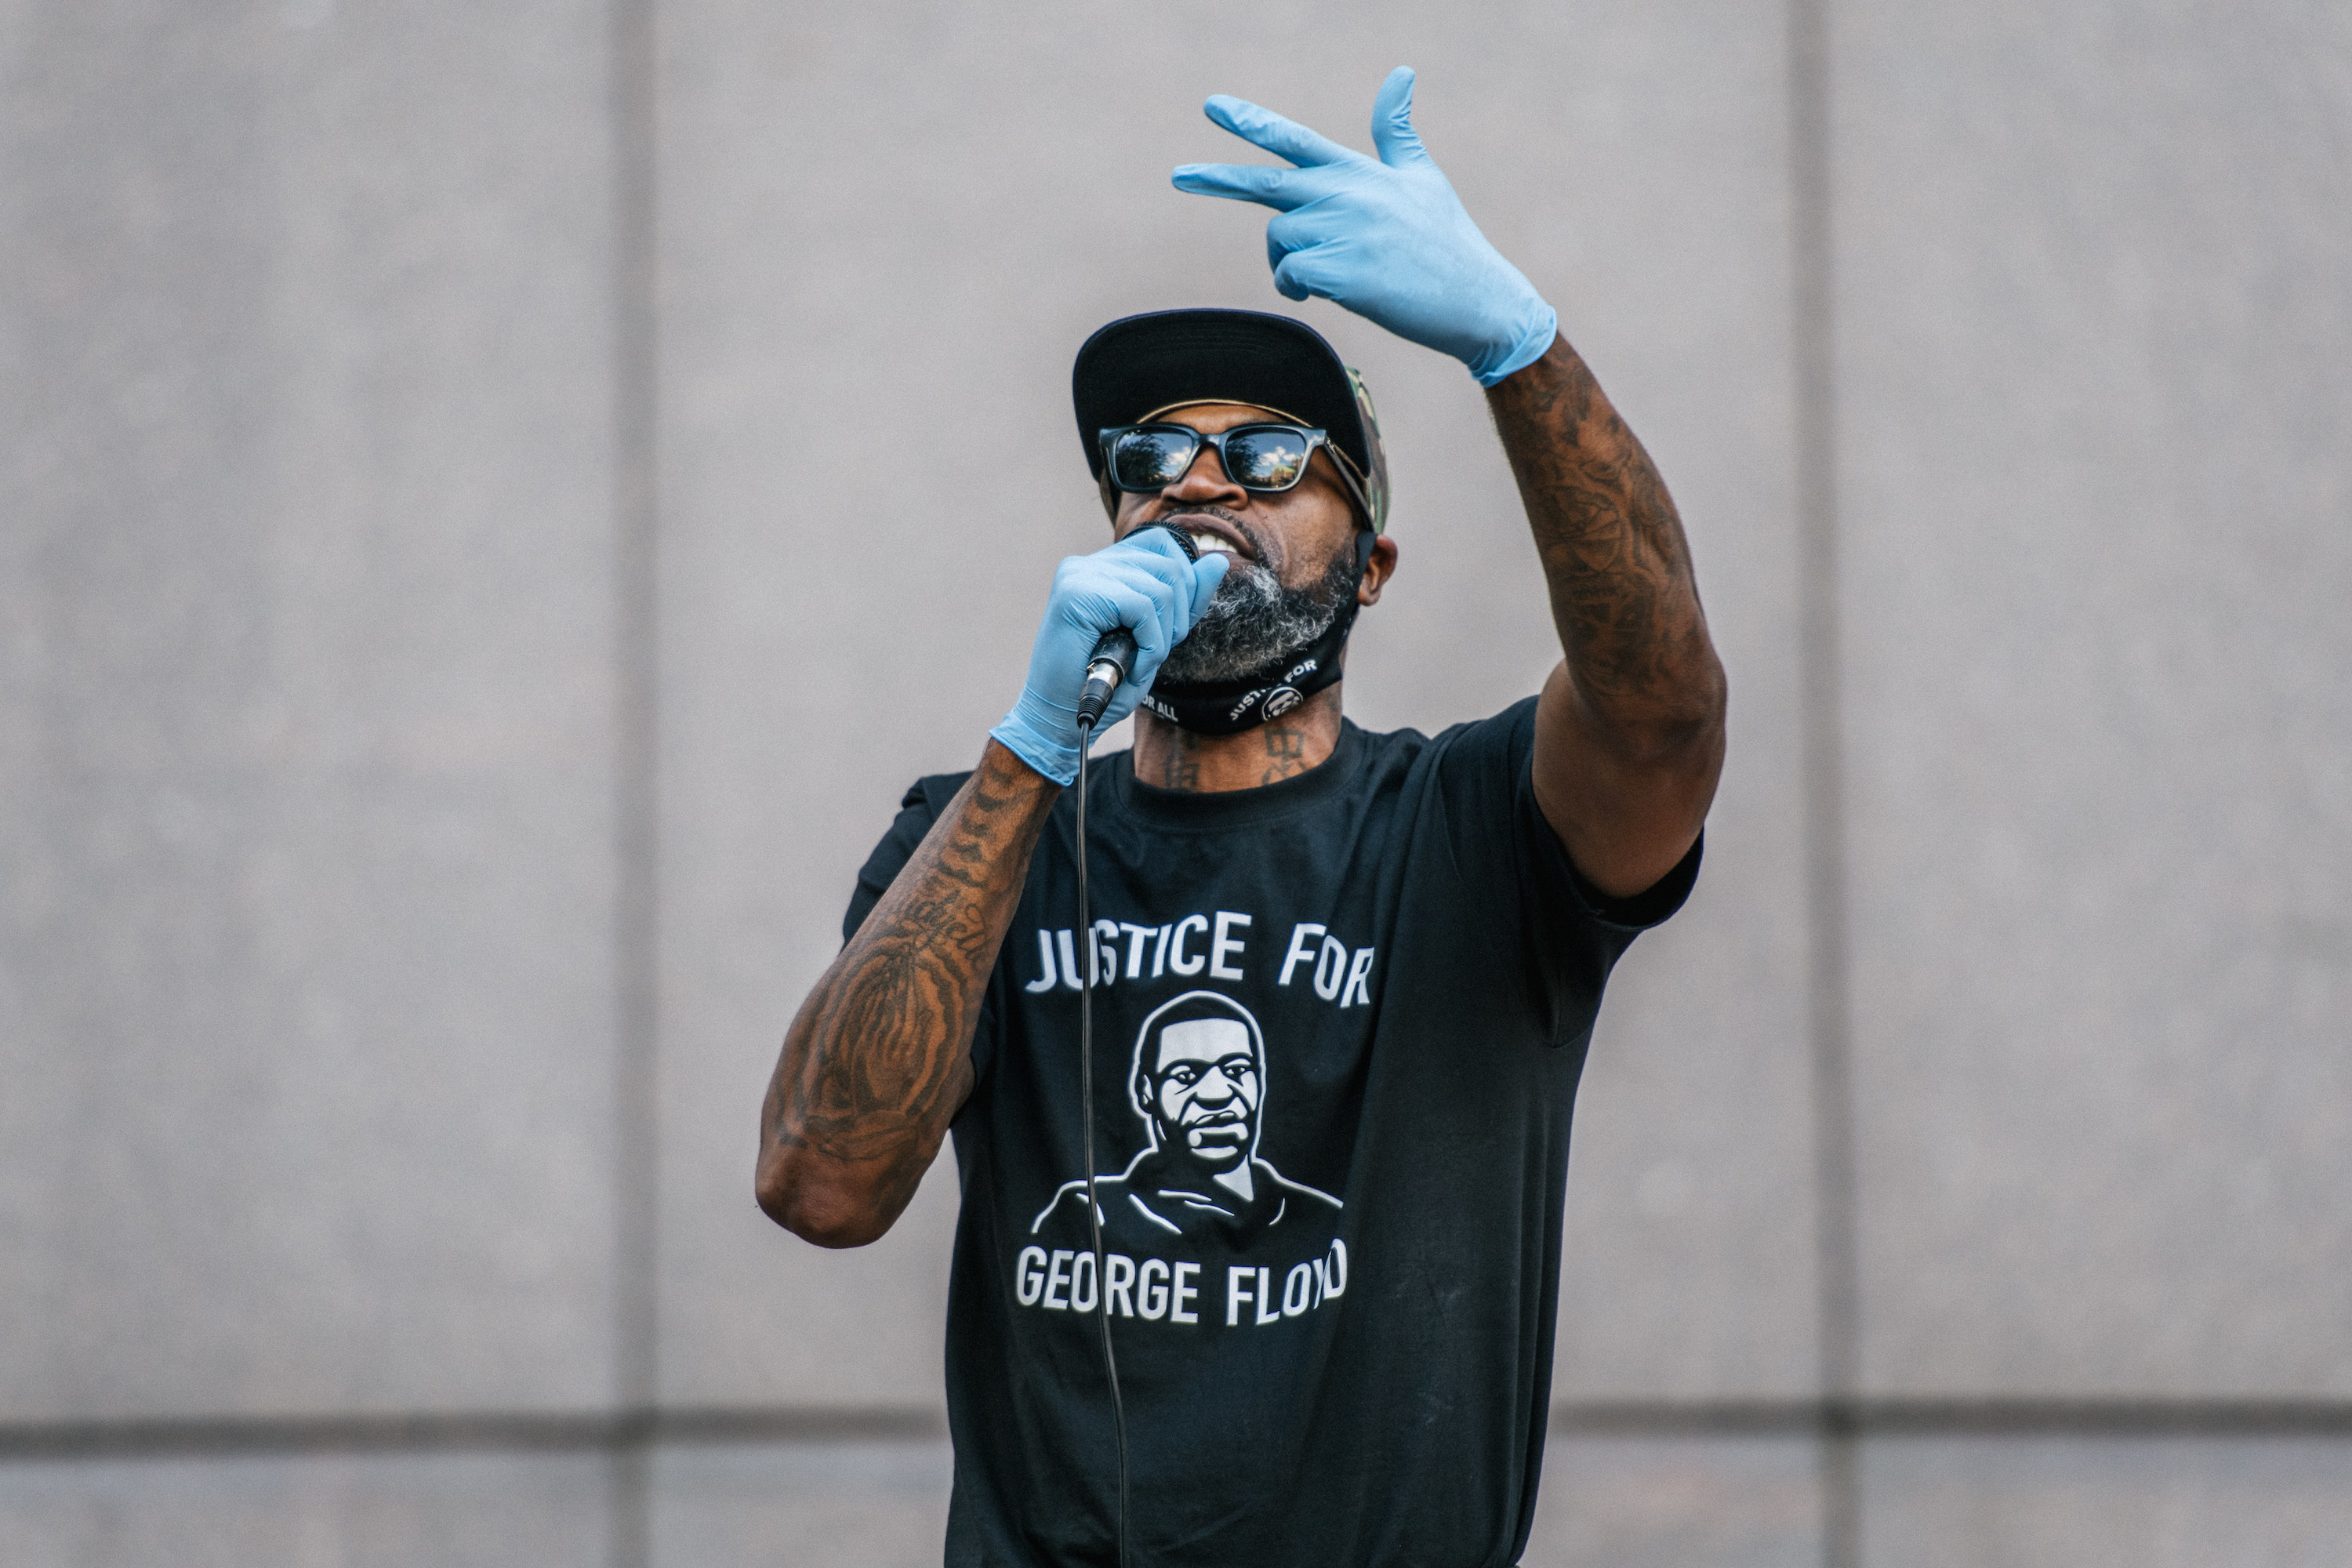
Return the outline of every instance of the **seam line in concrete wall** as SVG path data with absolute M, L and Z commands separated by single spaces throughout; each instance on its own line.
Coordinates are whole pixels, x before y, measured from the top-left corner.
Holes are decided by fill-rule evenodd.
M 657 1397 L 659 902 L 658 412 L 656 55 L 653 0 L 613 0 L 608 15 L 613 278 L 615 750 L 614 1096 L 614 1391 L 625 1409 L 647 1410 Z M 649 1496 L 642 1439 L 630 1439 L 623 1419 L 601 1443 L 615 1449 L 611 1534 L 612 1568 L 643 1568 L 650 1552 Z
M 156 1458 L 182 1457 L 464 1451 L 548 1452 L 640 1451 L 652 1445 L 938 1439 L 946 1436 L 944 1418 L 935 1410 L 777 1407 L 681 1408 L 622 1412 L 424 1412 L 372 1415 L 176 1417 L 0 1425 L 0 1461 L 37 1459 Z
M 653 1271 L 658 952 L 656 567 L 654 213 L 649 0 L 615 0 L 613 28 L 614 125 L 614 428 L 616 745 L 616 1389 L 624 1405 L 650 1405 L 655 1392 L 655 1300 Z
M 625 1412 L 426 1412 L 374 1415 L 171 1417 L 0 1425 L 0 1461 L 474 1451 L 533 1452 L 642 1451 L 651 1447 L 942 1440 L 944 1418 L 932 1408 L 666 1407 Z M 1549 1429 L 1562 1436 L 1726 1438 L 1755 1436 L 1869 1437 L 2034 1436 L 2085 1439 L 2352 1437 L 2352 1400 L 1958 1397 L 1843 1401 L 1773 1400 L 1572 1402 L 1554 1406 Z
M 2030 1396 L 1866 1399 L 1580 1402 L 1554 1406 L 1551 1426 L 1558 1433 L 1624 1436 L 1807 1435 L 1823 1437 L 1955 1436 L 2168 1437 L 2352 1436 L 2352 1402 L 2247 1399 L 2075 1398 Z
M 1815 1164 L 1818 1371 L 1824 1414 L 1848 1410 L 1857 1385 L 1859 1296 L 1848 981 L 1839 611 L 1831 90 L 1828 0 L 1790 0 L 1788 10 L 1795 482 L 1799 536 L 1799 622 L 1809 941 L 1808 994 Z M 1826 1568 L 1858 1568 L 1859 1507 L 1852 1431 L 1834 1415 L 1820 1425 L 1822 1561 Z

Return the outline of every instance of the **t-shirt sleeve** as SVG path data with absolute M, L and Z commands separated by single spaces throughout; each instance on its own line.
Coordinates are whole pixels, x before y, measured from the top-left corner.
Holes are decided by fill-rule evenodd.
M 843 922 L 843 942 L 847 944 L 924 839 L 943 807 L 961 786 L 969 774 L 927 776 L 917 781 L 904 795 L 897 817 L 861 868 Z
M 1444 798 L 1450 850 L 1470 907 L 1489 909 L 1504 924 L 1529 996 L 1556 1044 L 1579 1039 L 1591 1026 L 1608 973 L 1636 935 L 1669 919 L 1688 900 L 1703 854 L 1703 834 L 1679 863 L 1650 888 L 1623 900 L 1609 898 L 1579 871 L 1537 803 L 1531 776 L 1536 700 L 1530 697 L 1493 718 L 1448 731 L 1439 741 L 1438 783 Z
M 847 945 L 971 774 L 928 775 L 910 786 L 902 799 L 898 814 L 861 869 L 843 921 L 843 944 Z M 1003 1006 L 1003 968 L 1001 963 L 990 979 L 976 1024 L 971 1049 L 974 1072 L 984 1076 L 993 1057 Z

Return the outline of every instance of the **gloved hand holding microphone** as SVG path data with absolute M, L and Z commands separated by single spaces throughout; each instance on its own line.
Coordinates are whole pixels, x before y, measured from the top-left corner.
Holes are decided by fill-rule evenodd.
M 1188 634 L 1226 574 L 1229 557 L 1213 552 L 1196 562 L 1170 530 L 1146 526 L 1092 555 L 1066 557 L 1058 565 L 1020 700 L 991 734 L 1042 775 L 1066 786 L 1077 776 L 1081 742 L 1076 710 L 1089 659 L 1105 634 L 1124 626 L 1137 643 L 1135 668 L 1118 689 L 1096 730 L 1106 729 L 1130 714 L 1170 650 Z
M 1186 164 L 1174 170 L 1173 184 L 1184 192 L 1256 202 L 1277 210 L 1265 237 L 1276 289 L 1288 299 L 1327 298 L 1396 334 L 1463 361 L 1482 385 L 1489 386 L 1540 357 L 1555 339 L 1558 317 L 1525 277 L 1486 240 L 1411 124 L 1413 71 L 1402 66 L 1389 75 L 1376 97 L 1370 132 L 1379 158 L 1366 157 L 1267 110 L 1223 94 L 1206 100 L 1205 111 L 1220 126 L 1297 166 L 1288 169 L 1250 165 Z

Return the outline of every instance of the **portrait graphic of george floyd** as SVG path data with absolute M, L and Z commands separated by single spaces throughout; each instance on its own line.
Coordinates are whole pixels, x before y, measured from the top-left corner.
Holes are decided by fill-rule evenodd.
M 1258 1152 L 1266 1105 L 1266 1053 L 1263 1032 L 1254 1016 L 1237 1001 L 1205 989 L 1180 995 L 1150 1013 L 1139 1028 L 1126 1088 L 1127 1103 L 1142 1123 L 1149 1144 L 1120 1173 L 1097 1173 L 1095 1186 L 1106 1239 L 1151 1251 L 1154 1240 L 1217 1241 L 1239 1252 L 1273 1229 L 1298 1239 L 1328 1239 L 1343 1205 L 1324 1192 L 1286 1177 Z M 1065 1184 L 1032 1223 L 1033 1235 L 1066 1230 L 1074 1237 L 1087 1234 L 1084 1177 Z

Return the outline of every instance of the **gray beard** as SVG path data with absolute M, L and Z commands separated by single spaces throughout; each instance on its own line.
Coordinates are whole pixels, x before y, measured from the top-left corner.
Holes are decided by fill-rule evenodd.
M 1231 684 L 1253 679 L 1303 649 L 1328 632 L 1357 584 L 1353 539 L 1334 556 L 1320 580 L 1307 588 L 1285 588 L 1271 569 L 1236 556 L 1204 613 L 1160 665 L 1155 682 L 1188 686 Z

